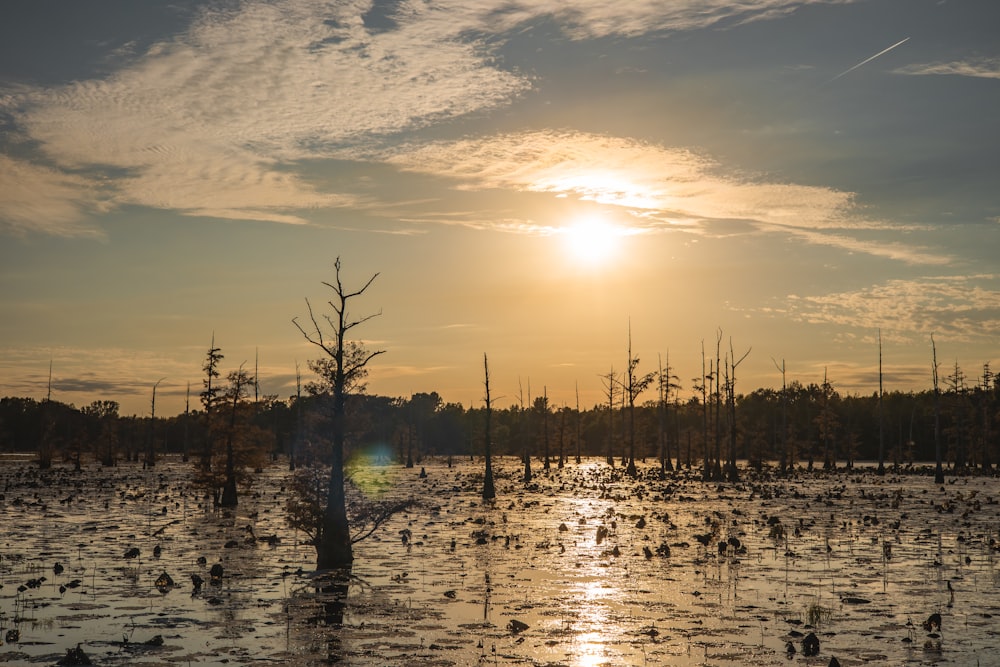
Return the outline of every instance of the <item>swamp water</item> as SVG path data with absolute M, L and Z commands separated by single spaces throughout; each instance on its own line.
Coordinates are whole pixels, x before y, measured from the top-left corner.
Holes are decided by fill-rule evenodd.
M 148 470 L 129 463 L 113 470 L 56 468 L 43 474 L 26 462 L 0 461 L 0 663 L 55 665 L 78 645 L 94 665 L 342 664 L 347 665 L 542 665 L 584 667 L 603 665 L 828 665 L 832 656 L 842 665 L 1000 665 L 1000 482 L 991 478 L 952 478 L 942 487 L 926 476 L 876 476 L 867 471 L 726 484 L 702 483 L 686 473 L 660 481 L 650 464 L 635 481 L 595 459 L 537 473 L 526 489 L 517 459 L 495 459 L 498 498 L 491 504 L 481 502 L 482 462 L 424 461 L 427 475 L 395 465 L 360 467 L 356 478 L 369 493 L 420 502 L 355 546 L 356 566 L 344 582 L 314 576 L 314 551 L 285 521 L 287 470 L 276 465 L 264 471 L 233 512 L 213 509 L 189 484 L 193 465 L 167 460 Z M 222 564 L 222 581 L 211 583 L 210 567 Z M 809 633 L 819 640 L 818 654 L 809 653 Z M 175 585 L 155 585 L 164 572 Z M 206 581 L 196 592 L 192 574 Z M 936 613 L 941 622 L 924 625 Z

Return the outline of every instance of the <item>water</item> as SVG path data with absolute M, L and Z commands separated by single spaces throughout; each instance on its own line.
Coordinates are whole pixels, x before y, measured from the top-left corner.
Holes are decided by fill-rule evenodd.
M 284 523 L 285 486 L 289 472 L 278 465 L 264 471 L 234 511 L 217 511 L 189 486 L 191 465 L 168 460 L 147 471 L 139 467 L 58 469 L 43 476 L 32 466 L 3 462 L 0 509 L 0 663 L 52 665 L 78 644 L 95 664 L 176 664 L 515 665 L 826 665 L 833 656 L 845 665 L 1000 665 L 1000 574 L 998 540 L 1000 488 L 994 478 L 961 478 L 939 487 L 928 477 L 857 473 L 719 485 L 681 476 L 658 480 L 651 464 L 635 481 L 595 459 L 536 474 L 534 484 L 525 489 L 518 460 L 496 459 L 498 499 L 487 505 L 480 500 L 482 462 L 424 461 L 428 477 L 396 465 L 362 467 L 361 486 L 397 498 L 415 497 L 421 502 L 355 546 L 356 564 L 349 581 L 328 583 L 313 576 L 314 549 Z M 813 632 L 821 643 L 818 656 L 804 656 L 802 639 Z M 226 574 L 218 585 L 207 584 L 212 564 L 221 563 Z M 177 585 L 159 590 L 154 581 L 165 571 Z M 922 625 L 934 613 L 941 615 L 941 628 Z M 200 592 L 193 591 L 192 573 L 207 581 Z

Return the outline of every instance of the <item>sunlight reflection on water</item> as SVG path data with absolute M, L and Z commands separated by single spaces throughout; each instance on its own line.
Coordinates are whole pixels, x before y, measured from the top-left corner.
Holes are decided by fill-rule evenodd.
M 235 512 L 216 512 L 186 486 L 191 467 L 170 461 L 152 471 L 91 469 L 81 476 L 58 473 L 51 486 L 36 485 L 35 473 L 7 474 L 0 515 L 0 629 L 19 629 L 20 639 L 0 645 L 0 661 L 52 663 L 79 641 L 103 665 L 179 662 L 218 665 L 268 661 L 299 666 L 335 658 L 345 665 L 518 665 L 576 667 L 607 665 L 805 665 L 800 636 L 814 630 L 821 641 L 821 663 L 835 656 L 846 664 L 1000 664 L 994 650 L 1000 639 L 993 621 L 1000 612 L 1000 571 L 996 541 L 1000 516 L 995 479 L 967 477 L 941 488 L 925 477 L 809 476 L 765 483 L 707 484 L 687 478 L 629 480 L 597 460 L 539 474 L 533 487 L 524 489 L 516 459 L 497 459 L 499 499 L 485 506 L 480 499 L 481 463 L 424 461 L 428 477 L 399 465 L 361 468 L 377 494 L 420 497 L 424 505 L 396 517 L 357 548 L 353 577 L 338 600 L 316 589 L 309 573 L 314 553 L 284 522 L 282 487 L 288 471 L 270 467 Z M 193 595 L 189 577 L 220 560 L 229 574 L 221 584 Z M 936 640 L 920 627 L 930 613 L 941 613 L 944 627 Z M 165 570 L 179 583 L 163 594 L 152 583 Z M 274 546 L 250 539 L 251 534 L 281 537 Z M 19 584 L 45 575 L 39 587 L 18 591 Z M 142 552 L 133 562 L 122 556 L 133 545 Z M 789 642 L 798 650 L 790 661 L 784 651 Z M 160 634 L 163 646 L 145 645 Z M 58 560 L 66 572 L 52 572 Z

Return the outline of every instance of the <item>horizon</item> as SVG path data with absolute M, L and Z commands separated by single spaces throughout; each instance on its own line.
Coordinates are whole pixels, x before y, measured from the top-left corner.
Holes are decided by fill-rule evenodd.
M 329 3 L 311 0 L 111 2 L 98 11 L 83 5 L 11 0 L 0 13 L 0 119 L 0 395 L 43 399 L 52 374 L 52 399 L 81 406 L 93 400 L 117 400 L 123 414 L 147 415 L 157 380 L 156 415 L 183 413 L 187 382 L 196 406 L 211 337 L 223 352 L 222 374 L 259 359 L 261 391 L 284 399 L 295 393 L 296 363 L 308 383 L 307 360 L 318 356 L 290 321 L 324 302 L 338 255 L 348 289 L 379 276 L 350 312 L 380 315 L 356 329 L 357 339 L 385 353 L 369 366 L 368 393 L 398 397 L 429 391 L 469 408 L 483 403 L 483 353 L 489 356 L 493 397 L 506 406 L 546 391 L 553 405 L 599 405 L 602 375 L 625 368 L 629 341 L 644 373 L 668 356 L 686 397 L 721 329 L 723 353 L 750 354 L 737 370 L 737 388 L 780 388 L 782 360 L 790 383 L 830 382 L 842 395 L 877 392 L 881 335 L 885 391 L 920 391 L 931 387 L 931 335 L 943 380 L 958 363 L 974 385 L 1000 343 L 1000 196 L 1000 119 L 1000 49 L 993 33 L 1000 9 L 994 2 L 779 0 L 658 3 L 542 2 Z

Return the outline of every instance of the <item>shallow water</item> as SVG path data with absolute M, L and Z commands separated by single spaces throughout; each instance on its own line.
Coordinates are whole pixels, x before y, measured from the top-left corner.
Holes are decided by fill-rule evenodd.
M 496 460 L 498 499 L 487 505 L 480 500 L 482 462 L 425 461 L 427 477 L 395 465 L 363 468 L 362 487 L 397 497 L 416 497 L 420 504 L 356 546 L 356 563 L 349 582 L 323 582 L 312 573 L 314 550 L 285 524 L 283 486 L 289 473 L 278 465 L 265 471 L 234 512 L 215 510 L 187 486 L 191 467 L 172 460 L 148 470 L 126 465 L 109 472 L 94 466 L 79 474 L 63 468 L 41 477 L 33 467 L 4 461 L 0 474 L 0 663 L 54 664 L 78 643 L 95 664 L 275 664 L 418 665 L 827 665 L 832 655 L 843 665 L 1000 665 L 999 483 L 989 478 L 952 478 L 941 488 L 928 477 L 846 473 L 737 484 L 707 484 L 681 476 L 660 481 L 651 466 L 635 481 L 593 459 L 546 472 L 536 463 L 534 484 L 525 489 L 516 459 Z M 818 656 L 805 657 L 801 640 L 812 631 L 821 642 Z M 218 586 L 209 584 L 208 568 L 218 561 L 226 572 Z M 159 591 L 154 582 L 165 571 L 176 585 Z M 941 629 L 921 627 L 933 612 L 941 615 Z M 192 573 L 207 580 L 201 592 L 193 593 Z

